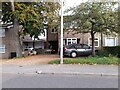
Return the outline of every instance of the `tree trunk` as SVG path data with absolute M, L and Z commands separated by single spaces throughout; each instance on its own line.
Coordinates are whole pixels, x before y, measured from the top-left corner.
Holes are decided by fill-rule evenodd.
M 94 32 L 92 30 L 91 32 L 92 44 L 92 56 L 95 56 L 95 45 L 94 41 L 95 37 L 94 36 Z
M 49 49 L 49 41 L 48 40 L 49 36 L 48 36 L 50 33 L 50 29 L 49 24 L 47 28 L 47 33 L 46 44 L 46 49 Z
M 101 50 L 103 47 L 103 33 L 101 31 Z
M 14 37 L 13 41 L 14 39 L 13 44 L 14 46 L 15 44 L 14 48 L 15 46 L 15 51 L 17 55 L 17 57 L 21 57 L 22 55 L 22 47 L 19 34 L 18 35 L 19 29 L 19 24 L 16 18 L 15 18 L 13 23 L 14 23 L 13 27 L 13 31 L 12 32 L 14 36 L 12 37 Z M 11 1 L 11 8 L 13 12 L 15 11 L 14 2 L 15 1 Z

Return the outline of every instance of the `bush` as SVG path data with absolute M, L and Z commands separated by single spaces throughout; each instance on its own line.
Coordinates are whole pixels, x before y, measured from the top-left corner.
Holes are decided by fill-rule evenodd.
M 115 46 L 111 47 L 104 47 L 100 50 L 98 51 L 98 55 L 101 56 L 107 56 L 111 55 L 120 57 L 120 46 Z
M 106 50 L 102 49 L 98 51 L 97 54 L 99 56 L 109 56 L 109 54 Z

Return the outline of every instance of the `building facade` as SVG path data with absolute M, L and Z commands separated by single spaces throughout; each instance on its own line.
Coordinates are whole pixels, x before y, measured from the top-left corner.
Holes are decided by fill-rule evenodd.
M 45 48 L 46 36 L 47 35 L 45 30 L 45 34 L 43 36 L 42 34 L 38 36 L 40 38 L 38 39 L 33 40 L 33 38 L 29 38 L 31 37 L 29 35 L 18 37 L 17 36 L 18 33 L 17 32 L 15 36 L 14 30 L 15 30 L 13 26 L 14 25 L 8 26 L 7 25 L 5 26 L 2 25 L 0 28 L 0 58 L 2 59 L 6 59 L 15 57 L 19 57 L 22 56 L 22 52 L 26 49 L 31 48 L 33 48 L 33 41 L 34 43 L 34 45 L 36 49 L 43 49 Z M 20 30 L 21 28 L 22 27 L 17 28 Z M 20 42 L 18 41 L 19 39 L 20 41 Z
M 22 52 L 18 49 L 20 48 L 18 40 L 17 34 L 13 33 L 16 31 L 14 27 L 12 26 L 14 25 L 8 25 L 10 26 L 4 25 L 6 26 L 1 26 L 0 29 L 0 58 L 5 59 L 11 58 L 14 57 L 18 57 L 22 55 L 23 54 L 19 52 Z
M 45 49 L 49 49 L 54 50 L 54 53 L 57 53 L 58 51 L 58 42 L 59 44 L 58 39 L 58 28 L 56 27 L 51 29 L 49 27 L 47 30 L 47 38 L 45 46 Z
M 74 43 L 80 43 L 87 44 L 91 46 L 92 44 L 91 37 L 90 33 L 76 33 L 76 32 L 72 30 L 68 30 L 70 31 L 64 32 L 64 45 L 68 45 Z M 101 49 L 101 44 L 104 46 L 116 46 L 120 45 L 120 36 L 116 35 L 117 36 L 113 35 L 102 35 L 102 39 L 101 36 L 101 34 L 100 33 L 96 33 L 95 36 L 95 41 L 94 39 L 95 43 L 95 47 L 99 49 L 100 47 Z

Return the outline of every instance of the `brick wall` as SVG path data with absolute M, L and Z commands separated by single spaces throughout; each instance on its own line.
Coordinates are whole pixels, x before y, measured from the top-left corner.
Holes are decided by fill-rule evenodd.
M 18 41 L 19 43 L 17 36 L 17 32 L 15 35 L 14 30 L 14 28 L 13 27 L 8 29 L 7 27 L 5 30 L 5 37 L 2 38 L 2 44 L 5 45 L 5 53 L 3 53 L 1 58 L 6 59 L 11 57 L 11 52 L 16 52 L 17 57 L 18 56 L 21 56 L 23 54 L 20 54 L 22 50 L 19 49 L 19 45 Z

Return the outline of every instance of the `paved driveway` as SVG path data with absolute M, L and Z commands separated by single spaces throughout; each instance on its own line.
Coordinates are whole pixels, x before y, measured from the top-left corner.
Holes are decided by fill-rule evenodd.
M 23 65 L 28 64 L 39 64 L 37 63 L 42 64 L 46 64 L 50 61 L 54 60 L 59 59 L 59 55 L 34 55 L 36 56 L 31 56 L 23 58 L 19 58 L 13 59 L 2 60 L 2 64 L 4 65 L 5 64 L 17 64 L 15 65 L 20 64 L 25 64 Z

